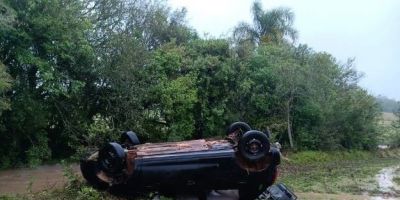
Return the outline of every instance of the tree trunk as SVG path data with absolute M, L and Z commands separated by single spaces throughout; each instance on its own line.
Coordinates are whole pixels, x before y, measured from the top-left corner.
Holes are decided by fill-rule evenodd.
M 195 115 L 194 113 L 195 121 L 195 131 L 194 139 L 202 139 L 204 135 L 204 128 L 205 130 L 204 123 L 202 109 L 202 105 L 199 103 L 198 102 L 195 106 Z
M 287 101 L 286 109 L 287 119 L 287 129 L 288 135 L 290 146 L 293 150 L 294 146 L 293 141 L 291 128 L 290 117 L 290 101 L 291 100 Z

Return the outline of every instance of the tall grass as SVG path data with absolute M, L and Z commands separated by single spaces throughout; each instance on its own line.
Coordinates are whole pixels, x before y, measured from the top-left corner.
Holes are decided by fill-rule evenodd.
M 333 151 L 329 152 L 315 151 L 305 151 L 294 153 L 290 153 L 286 155 L 289 159 L 288 160 L 289 163 L 294 164 L 298 164 L 302 165 L 322 163 L 342 161 L 361 160 L 366 160 L 374 158 L 374 156 L 377 156 L 375 152 L 353 150 L 351 151 Z

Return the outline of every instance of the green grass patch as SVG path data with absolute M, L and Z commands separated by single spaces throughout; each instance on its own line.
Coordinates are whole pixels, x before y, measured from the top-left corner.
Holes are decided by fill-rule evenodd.
M 280 176 L 278 181 L 286 184 L 293 188 L 296 192 L 340 193 L 362 194 L 363 192 L 376 193 L 378 189 L 378 185 L 376 181 L 376 176 L 382 168 L 398 165 L 400 164 L 399 160 L 400 158 L 397 153 L 398 150 L 394 150 L 387 153 L 383 156 L 376 152 L 355 151 L 337 152 L 325 152 L 309 151 L 289 154 L 286 161 L 282 163 Z
M 400 177 L 396 177 L 393 179 L 396 184 L 399 185 L 400 185 Z
M 314 151 L 304 151 L 296 153 L 288 154 L 288 158 L 289 158 L 288 162 L 292 164 L 296 164 L 305 165 L 323 163 L 341 161 L 347 161 L 364 160 L 373 159 L 376 154 L 372 152 L 364 151 L 360 151 L 355 150 L 351 151 L 334 151 L 330 152 Z
M 398 118 L 394 113 L 390 112 L 382 112 L 381 117 L 381 122 L 382 120 L 385 124 L 385 122 L 390 123 L 394 121 L 398 120 Z
M 393 180 L 398 186 L 400 186 L 400 168 L 397 168 L 396 172 L 395 170 L 395 178 L 394 176 Z

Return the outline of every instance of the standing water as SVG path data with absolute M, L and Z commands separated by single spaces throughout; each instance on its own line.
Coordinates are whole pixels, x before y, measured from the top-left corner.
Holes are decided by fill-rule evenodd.
M 400 167 L 400 166 L 397 166 L 393 167 L 384 168 L 381 170 L 379 172 L 376 176 L 376 179 L 378 183 L 378 189 L 381 194 L 382 192 L 382 196 L 373 197 L 372 199 L 375 200 L 384 200 L 382 199 L 388 200 L 392 200 L 399 199 L 399 195 L 398 191 L 400 191 L 400 186 L 395 183 L 393 179 L 396 175 L 396 169 L 397 171 Z

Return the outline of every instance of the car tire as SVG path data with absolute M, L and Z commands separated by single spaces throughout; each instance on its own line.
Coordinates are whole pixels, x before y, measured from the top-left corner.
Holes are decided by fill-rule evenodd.
M 251 128 L 247 123 L 243 122 L 236 122 L 232 123 L 228 128 L 227 131 L 227 135 L 228 135 L 238 130 L 240 130 L 241 134 L 242 135 L 248 131 L 252 130 L 251 129 Z
M 130 146 L 134 146 L 140 144 L 140 142 L 137 136 L 137 134 L 132 131 L 128 131 L 123 133 L 122 134 L 120 138 L 120 143 L 123 144 L 128 147 Z
M 97 174 L 99 171 L 97 163 L 97 161 L 87 160 L 81 160 L 80 163 L 80 168 L 83 176 L 91 186 L 99 190 L 106 190 L 109 186 L 109 184 L 103 181 L 97 177 Z
M 261 159 L 266 157 L 270 149 L 270 145 L 268 137 L 262 132 L 261 131 L 251 130 L 252 131 L 248 131 L 240 138 L 238 146 L 240 154 L 247 160 L 253 162 L 259 161 Z
M 98 161 L 100 169 L 109 174 L 118 174 L 123 170 L 125 161 L 125 154 L 124 150 L 120 144 L 113 142 L 111 142 L 104 146 L 99 152 L 99 157 Z

